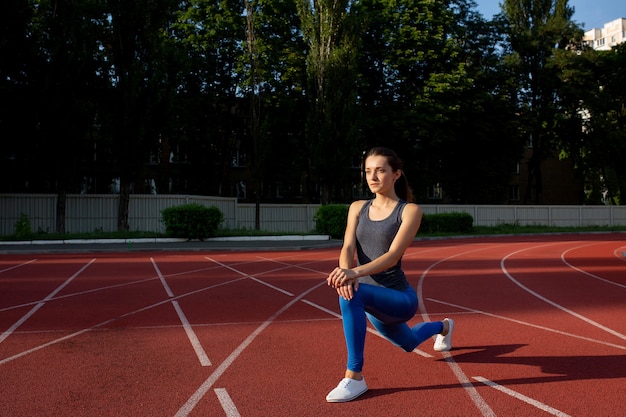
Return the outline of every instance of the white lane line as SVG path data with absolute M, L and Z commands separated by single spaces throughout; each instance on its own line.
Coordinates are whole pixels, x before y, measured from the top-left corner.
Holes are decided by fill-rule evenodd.
M 558 417 L 572 417 L 565 413 L 547 405 L 510 389 L 496 383 L 480 376 L 474 376 L 473 379 L 482 383 L 497 390 L 513 397 L 537 408 L 543 411 Z
M 567 253 L 573 250 L 578 249 L 589 246 L 592 244 L 587 244 L 589 245 L 584 245 L 568 249 L 567 251 L 563 252 L 561 256 L 561 260 L 569 267 L 577 271 L 590 277 L 612 285 L 614 285 L 622 288 L 626 288 L 626 285 L 620 284 L 616 282 L 608 280 L 609 279 L 602 278 L 596 275 L 581 269 L 575 266 L 568 262 L 565 258 Z M 594 243 L 597 245 L 598 243 Z
M 156 277 L 151 277 L 128 282 L 125 282 L 117 284 L 109 285 L 82 291 L 59 296 L 52 299 L 49 301 L 79 296 L 113 289 L 142 284 L 159 278 L 158 276 Z M 169 274 L 168 277 L 172 277 L 185 275 L 200 272 L 213 270 L 219 268 L 219 266 L 215 266 L 210 268 L 205 268 L 190 270 L 184 272 Z M 0 308 L 0 312 L 8 311 L 14 309 L 25 307 L 32 305 L 36 305 L 39 301 L 39 300 L 31 302 Z
M 441 352 L 446 362 L 457 379 L 475 405 L 484 417 L 496 417 L 496 414 L 478 392 L 462 369 L 456 362 L 450 353 L 446 352 Z M 488 246 L 462 252 L 458 252 L 451 256 L 443 258 L 432 264 L 424 270 L 419 279 L 417 287 L 418 304 L 420 308 L 423 321 L 431 321 L 426 309 L 422 294 L 423 283 L 426 276 L 433 268 L 441 263 L 460 256 L 479 251 L 491 248 L 493 246 Z
M 200 342 L 196 334 L 179 304 L 177 300 L 170 300 L 181 322 L 189 340 L 202 366 L 211 366 L 211 362 Z M 174 295 L 157 265 L 154 259 L 150 258 L 154 268 L 161 282 L 165 289 L 167 294 L 171 299 Z
M 501 269 L 507 278 L 524 290 L 537 298 L 587 323 L 604 331 L 624 340 L 626 340 L 626 335 L 620 333 L 601 324 L 594 321 L 559 304 L 545 297 L 525 286 L 511 275 L 506 268 L 505 263 L 508 258 L 512 256 L 533 248 L 525 248 L 511 253 L 503 258 L 500 263 Z
M 0 270 L 0 273 L 2 273 L 21 267 L 27 265 L 36 261 L 37 261 L 37 259 L 33 259 L 33 260 L 16 265 Z
M 200 386 L 196 391 L 178 411 L 174 417 L 181 417 L 188 416 L 212 386 L 248 346 L 253 342 L 255 338 L 279 316 L 293 305 L 298 302 L 308 294 L 323 285 L 327 285 L 324 280 L 299 295 L 286 304 L 258 327 L 220 364 L 217 368 Z
M 167 295 L 171 298 L 174 297 L 174 293 L 171 290 L 165 278 L 161 272 L 155 260 L 151 257 L 150 259 L 153 266 L 161 283 L 165 290 Z
M 58 287 L 42 300 L 10 327 L 0 335 L 0 344 L 7 338 L 20 326 L 29 318 L 50 300 L 59 292 L 64 288 L 81 273 L 97 259 L 93 258 L 91 261 L 86 264 L 75 273 L 61 285 Z
M 211 366 L 211 362 L 207 354 L 193 329 L 177 301 L 171 300 L 172 303 L 180 319 L 184 329 L 197 356 L 202 366 Z
M 17 359 L 45 348 L 91 331 L 93 331 L 122 319 L 138 314 L 171 302 L 173 300 L 167 299 L 155 303 L 104 321 L 88 328 L 83 329 L 73 333 L 53 340 L 21 352 L 9 357 L 0 360 L 0 366 Z M 227 281 L 221 282 L 217 284 L 202 288 L 179 295 L 174 298 L 175 300 L 183 298 L 216 288 L 224 285 L 228 285 L 246 279 L 241 277 Z
M 221 405 L 225 412 L 227 417 L 241 417 L 241 416 L 226 389 L 222 388 L 217 388 L 213 390 L 216 394 Z
M 1 360 L 0 361 L 0 365 L 3 365 L 17 359 L 52 345 L 56 344 L 88 332 L 94 329 L 92 328 L 87 328 L 63 337 L 56 339 L 35 347 L 6 358 Z M 108 322 L 112 322 L 116 320 L 111 320 Z M 101 323 L 103 325 L 107 323 Z
M 235 272 L 245 277 L 275 290 L 291 297 L 295 295 L 291 293 L 278 287 L 274 286 L 255 277 L 245 273 L 237 269 L 209 257 L 205 257 L 206 259 L 234 272 Z M 266 274 L 270 272 L 275 272 L 273 271 L 267 271 L 262 274 Z M 280 268 L 283 269 L 288 269 L 286 268 Z
M 511 322 L 522 325 L 555 333 L 574 338 L 607 346 L 623 350 L 626 350 L 626 346 L 620 345 L 586 337 L 539 325 L 491 313 L 481 310 L 479 310 L 468 307 L 431 298 L 427 298 L 429 301 L 467 311 L 467 312 L 479 314 Z

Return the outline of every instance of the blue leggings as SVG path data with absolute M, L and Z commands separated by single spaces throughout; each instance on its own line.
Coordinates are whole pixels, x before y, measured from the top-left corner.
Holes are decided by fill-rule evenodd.
M 364 348 L 367 324 L 366 316 L 376 329 L 387 339 L 407 352 L 411 352 L 420 344 L 427 339 L 443 331 L 443 322 L 426 322 L 420 323 L 411 328 L 406 322 L 412 318 L 417 311 L 418 303 L 417 296 L 414 289 L 410 286 L 404 291 L 366 284 L 360 284 L 352 299 L 348 301 L 341 297 L 339 299 L 348 354 L 347 369 L 356 372 L 361 372 L 364 361 Z

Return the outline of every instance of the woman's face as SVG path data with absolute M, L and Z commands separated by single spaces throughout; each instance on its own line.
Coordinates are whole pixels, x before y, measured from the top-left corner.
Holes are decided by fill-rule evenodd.
M 402 173 L 398 170 L 394 172 L 392 168 L 389 164 L 385 156 L 373 155 L 366 159 L 365 164 L 365 173 L 367 182 L 370 189 L 373 193 L 378 193 L 383 194 L 394 190 L 394 184 L 396 180 Z

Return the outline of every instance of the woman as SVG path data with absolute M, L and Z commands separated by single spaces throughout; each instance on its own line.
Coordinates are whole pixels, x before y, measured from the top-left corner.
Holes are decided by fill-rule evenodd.
M 401 259 L 406 249 L 413 241 L 421 223 L 422 213 L 420 206 L 411 202 L 412 197 L 407 180 L 402 170 L 402 162 L 392 150 L 380 146 L 369 151 L 365 156 L 365 173 L 369 188 L 376 195 L 373 199 L 353 202 L 349 209 L 345 234 L 338 265 L 328 276 L 327 283 L 338 291 L 344 332 L 348 352 L 347 367 L 344 378 L 326 397 L 327 402 L 344 402 L 352 400 L 368 390 L 362 374 L 364 345 L 367 325 L 366 317 L 384 337 L 407 352 L 412 352 L 420 343 L 437 334 L 434 349 L 438 351 L 451 350 L 451 338 L 454 324 L 452 320 L 447 318 L 442 321 L 421 323 L 411 328 L 406 324 L 416 313 L 418 306 L 417 294 L 409 284 L 401 267 Z

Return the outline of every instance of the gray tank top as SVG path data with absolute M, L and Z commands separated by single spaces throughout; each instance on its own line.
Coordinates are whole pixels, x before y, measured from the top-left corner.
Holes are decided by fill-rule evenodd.
M 369 209 L 373 200 L 369 200 L 363 206 L 359 214 L 358 222 L 356 230 L 357 256 L 358 265 L 365 264 L 375 259 L 388 252 L 389 248 L 399 229 L 401 222 L 401 218 L 402 212 L 407 202 L 403 200 L 400 200 L 390 215 L 385 219 L 378 221 L 374 221 L 369 218 Z M 402 291 L 406 290 L 409 284 L 401 267 L 401 258 L 397 264 L 382 272 L 358 278 L 360 283 L 376 285 L 396 289 Z

